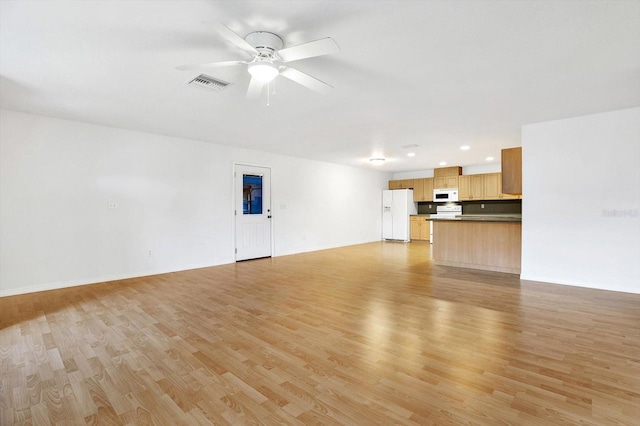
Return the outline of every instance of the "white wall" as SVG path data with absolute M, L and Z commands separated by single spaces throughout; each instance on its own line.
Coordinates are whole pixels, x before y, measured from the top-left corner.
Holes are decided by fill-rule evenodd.
M 489 164 L 481 164 L 477 165 L 463 166 L 462 175 L 469 175 L 491 173 L 496 173 L 501 172 L 501 163 L 491 163 Z
M 627 292 L 640 293 L 640 107 L 623 110 L 523 126 L 523 192 L 522 279 L 534 280 Z
M 55 119 L 0 109 L 0 296 L 116 279 L 230 263 L 234 261 L 233 203 L 233 163 L 240 163 L 270 166 L 272 170 L 272 191 L 274 256 L 373 241 L 381 239 L 381 190 L 386 188 L 390 174 L 228 147 L 208 143 Z M 110 202 L 117 203 L 117 209 L 106 209 Z

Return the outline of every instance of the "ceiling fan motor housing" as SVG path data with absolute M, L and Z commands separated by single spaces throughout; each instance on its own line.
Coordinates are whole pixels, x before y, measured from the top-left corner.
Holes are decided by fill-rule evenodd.
M 276 34 L 264 31 L 257 31 L 249 34 L 245 37 L 245 41 L 255 48 L 259 52 L 262 54 L 274 55 L 278 50 L 282 49 L 284 44 L 282 39 Z

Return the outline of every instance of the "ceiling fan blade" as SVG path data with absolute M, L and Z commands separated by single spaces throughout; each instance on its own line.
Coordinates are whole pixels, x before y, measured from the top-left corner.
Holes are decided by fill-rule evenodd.
M 314 91 L 324 94 L 330 91 L 333 87 L 328 84 L 309 75 L 295 69 L 287 67 L 281 67 L 280 75 L 285 77 Z
M 243 64 L 247 64 L 249 62 L 241 61 L 227 61 L 223 62 L 216 62 L 184 65 L 176 67 L 176 69 L 181 71 L 185 70 L 189 70 L 203 68 L 214 68 L 221 67 L 234 66 Z
M 240 36 L 234 32 L 225 25 L 219 22 L 215 22 L 211 24 L 218 33 L 223 37 L 241 49 L 249 53 L 253 54 L 257 54 L 259 52 Z
M 247 92 L 246 97 L 248 99 L 256 99 L 259 97 L 262 92 L 264 85 L 264 83 L 254 78 L 251 78 Z
M 334 53 L 339 51 L 340 49 L 336 42 L 328 37 L 322 39 L 279 50 L 278 53 L 283 62 L 288 62 L 313 57 Z

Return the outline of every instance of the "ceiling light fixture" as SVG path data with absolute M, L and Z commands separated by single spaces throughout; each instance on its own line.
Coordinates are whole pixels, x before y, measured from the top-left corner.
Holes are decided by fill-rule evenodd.
M 263 83 L 267 83 L 273 80 L 279 73 L 279 69 L 270 62 L 264 61 L 260 61 L 249 64 L 248 69 L 249 74 L 254 78 L 259 81 Z
M 406 154 L 408 155 L 406 156 L 410 157 L 414 157 L 416 154 L 414 152 L 410 152 Z
M 372 158 L 369 160 L 372 165 L 380 165 L 384 164 L 385 160 L 384 158 Z
M 486 161 L 493 161 L 494 159 L 494 157 L 488 156 L 490 157 L 486 157 Z
M 460 147 L 460 149 L 465 151 L 470 149 L 470 146 L 466 145 L 464 145 Z

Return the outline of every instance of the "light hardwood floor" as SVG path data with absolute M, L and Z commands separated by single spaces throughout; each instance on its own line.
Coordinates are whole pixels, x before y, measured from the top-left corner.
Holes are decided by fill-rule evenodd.
M 638 425 L 640 417 L 640 295 L 521 281 L 514 275 L 433 266 L 428 243 L 374 243 L 363 245 L 20 296 L 0 298 L 0 424 L 185 424 L 291 424 L 388 425 L 435 424 L 526 425 L 531 424 Z

